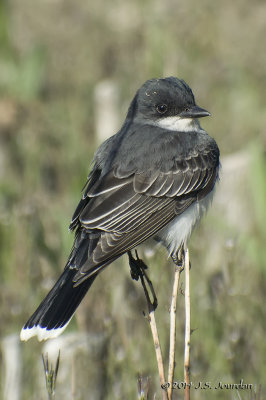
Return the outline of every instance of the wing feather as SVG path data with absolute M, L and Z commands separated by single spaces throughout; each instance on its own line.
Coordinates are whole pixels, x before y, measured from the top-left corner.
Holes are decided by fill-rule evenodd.
M 157 194 L 158 198 L 159 197 L 167 196 L 167 194 L 170 190 L 174 183 L 173 171 L 172 173 L 172 171 L 166 175 L 165 178 L 163 186 L 162 186 L 160 191 Z
M 204 190 L 204 195 L 208 193 L 212 188 L 218 175 L 217 156 L 214 163 L 212 155 L 206 153 L 178 161 L 174 164 L 172 169 L 167 172 L 135 171 L 122 178 L 116 175 L 116 169 L 114 169 L 105 176 L 94 178 L 92 173 L 89 179 L 93 180 L 93 184 L 88 183 L 82 199 L 83 203 L 79 207 L 75 214 L 75 222 L 78 218 L 80 227 L 90 232 L 96 230 L 99 234 L 99 239 L 89 259 L 80 269 L 75 278 L 77 284 L 108 264 L 125 252 L 133 248 L 154 235 L 177 215 L 181 214 L 197 199 L 198 193 Z

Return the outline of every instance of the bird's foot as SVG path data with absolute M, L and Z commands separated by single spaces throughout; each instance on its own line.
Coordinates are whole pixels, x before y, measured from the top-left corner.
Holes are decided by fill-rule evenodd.
M 149 278 L 145 271 L 146 270 L 148 269 L 147 265 L 139 258 L 137 251 L 135 251 L 136 257 L 135 259 L 130 251 L 128 251 L 129 262 L 131 273 L 131 275 L 132 279 L 137 280 L 140 278 L 144 291 L 146 297 L 149 310 L 149 312 L 156 309 L 158 304 L 157 298 L 154 290 L 152 282 Z M 151 301 L 150 297 L 146 283 L 148 284 L 150 291 L 151 294 L 153 298 Z
M 184 269 L 185 263 L 185 253 L 184 244 L 182 244 L 179 248 L 176 253 L 171 254 L 171 257 L 173 261 L 176 265 L 177 267 L 180 271 L 181 273 Z M 191 263 L 189 260 L 189 268 L 191 268 Z
M 184 269 L 185 255 L 184 245 L 182 244 L 176 252 L 171 254 L 171 257 L 173 261 L 176 265 L 180 271 L 180 272 Z
M 137 251 L 135 251 L 136 257 L 135 259 L 130 251 L 128 251 L 129 263 L 131 276 L 134 280 L 138 281 L 141 276 L 143 276 L 143 272 L 141 271 L 148 269 L 147 265 L 139 258 Z

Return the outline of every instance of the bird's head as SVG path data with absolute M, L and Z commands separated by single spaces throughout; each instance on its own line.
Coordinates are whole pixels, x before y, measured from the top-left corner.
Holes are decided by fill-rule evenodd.
M 131 117 L 138 121 L 160 126 L 160 127 L 172 130 L 185 131 L 195 129 L 195 124 L 198 124 L 196 119 L 207 116 L 211 114 L 204 109 L 196 105 L 193 93 L 189 86 L 182 80 L 172 77 L 161 79 L 153 79 L 146 81 L 138 91 L 135 98 L 131 104 L 135 106 L 131 110 Z

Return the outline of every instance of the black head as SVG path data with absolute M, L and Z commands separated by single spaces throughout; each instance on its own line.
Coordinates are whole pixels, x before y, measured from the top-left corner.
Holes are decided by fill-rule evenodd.
M 150 120 L 155 122 L 163 118 L 172 117 L 177 117 L 186 119 L 191 118 L 198 118 L 210 115 L 210 113 L 196 105 L 193 93 L 189 86 L 182 80 L 172 77 L 161 79 L 154 79 L 146 81 L 138 91 L 135 98 L 132 103 L 131 108 L 131 117 L 134 117 L 140 119 Z M 134 116 L 132 114 L 133 111 Z

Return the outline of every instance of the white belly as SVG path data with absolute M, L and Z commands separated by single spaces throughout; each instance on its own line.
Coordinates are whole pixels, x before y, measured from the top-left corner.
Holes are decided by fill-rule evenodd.
M 212 200 L 214 193 L 214 189 L 213 191 L 203 198 L 203 199 L 192 204 L 189 208 L 163 228 L 156 234 L 156 239 L 164 245 L 168 250 L 170 255 L 176 253 L 182 244 L 187 245 L 187 242 L 194 228 L 208 208 Z

